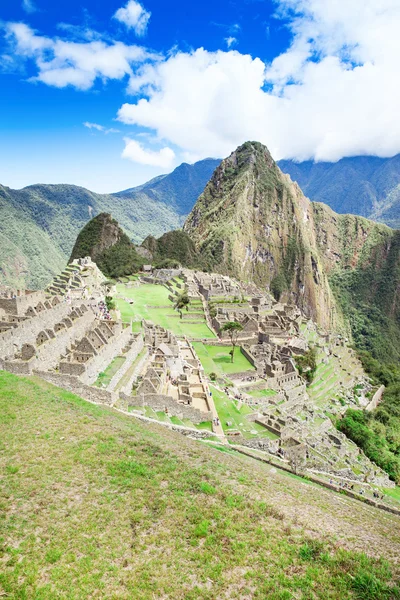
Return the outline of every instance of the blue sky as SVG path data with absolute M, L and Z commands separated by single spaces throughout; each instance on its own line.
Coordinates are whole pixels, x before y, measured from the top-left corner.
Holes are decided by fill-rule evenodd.
M 398 0 L 382 0 L 378 6 L 371 0 L 223 0 L 192 2 L 180 0 L 106 1 L 78 0 L 16 0 L 0 4 L 0 84 L 0 183 L 17 188 L 34 183 L 73 183 L 100 192 L 117 191 L 141 183 L 162 172 L 168 172 L 184 160 L 191 162 L 209 156 L 224 157 L 247 139 L 257 139 L 268 145 L 275 158 L 330 160 L 358 154 L 393 155 L 400 151 L 400 127 L 397 116 L 400 94 L 397 73 L 399 46 L 400 7 Z

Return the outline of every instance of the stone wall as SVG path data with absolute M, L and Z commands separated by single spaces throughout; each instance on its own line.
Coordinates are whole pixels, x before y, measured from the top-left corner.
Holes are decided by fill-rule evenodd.
M 120 389 L 120 394 L 122 393 L 130 396 L 134 382 L 136 382 L 138 377 L 141 373 L 144 367 L 144 366 L 148 359 L 149 355 L 147 347 L 144 355 L 140 360 L 135 367 L 128 380 L 125 386 Z
M 47 381 L 59 387 L 69 391 L 93 403 L 112 406 L 118 398 L 117 394 L 103 389 L 91 386 L 85 384 L 76 377 L 69 375 L 65 375 L 54 372 L 35 370 L 34 374 Z
M 44 303 L 46 298 L 43 291 L 34 291 L 24 295 L 13 298 L 0 298 L 0 308 L 4 310 L 7 314 L 20 315 L 24 315 L 29 306 L 35 307 L 40 302 Z
M 187 419 L 196 424 L 206 421 L 212 421 L 212 411 L 203 412 L 189 405 L 180 404 L 170 396 L 159 394 L 139 394 L 136 396 L 131 396 L 121 393 L 120 394 L 121 399 L 127 401 L 129 405 L 142 407 L 147 406 L 156 411 L 165 411 L 165 408 L 168 408 L 168 415 L 177 417 L 183 419 Z
M 85 372 L 80 377 L 83 383 L 85 383 L 89 385 L 95 382 L 100 372 L 104 371 L 112 361 L 122 350 L 128 343 L 132 334 L 131 327 L 127 326 L 119 335 L 109 339 L 108 343 L 101 348 L 96 355 L 85 364 Z
M 367 411 L 371 411 L 375 409 L 381 401 L 385 388 L 383 384 L 375 393 L 372 399 L 365 409 Z
M 14 355 L 16 349 L 20 350 L 22 344 L 26 343 L 36 345 L 36 339 L 38 335 L 42 330 L 51 329 L 64 318 L 66 317 L 69 311 L 84 304 L 82 301 L 69 305 L 65 303 L 61 303 L 51 309 L 41 312 L 38 317 L 34 317 L 22 322 L 15 328 L 0 334 L 0 356 Z M 90 310 L 85 313 L 85 319 L 90 319 L 93 312 Z
M 113 391 L 122 377 L 123 377 L 139 354 L 144 347 L 144 343 L 143 336 L 140 334 L 135 338 L 129 351 L 125 355 L 125 360 L 119 369 L 112 378 L 107 388 L 109 391 Z
M 196 439 L 208 439 L 218 441 L 218 436 L 214 433 L 209 431 L 196 429 L 155 420 L 144 416 L 137 413 L 131 413 L 124 411 L 120 411 L 127 415 L 132 416 L 142 421 L 150 423 L 156 424 L 169 429 L 182 435 Z
M 60 355 L 64 354 L 73 342 L 84 336 L 86 332 L 90 329 L 95 319 L 95 315 L 92 311 L 88 311 L 81 316 L 75 319 L 71 328 L 61 329 L 56 335 L 56 337 L 45 342 L 36 348 L 36 364 L 35 368 L 42 370 L 47 370 L 56 367 L 59 361 Z

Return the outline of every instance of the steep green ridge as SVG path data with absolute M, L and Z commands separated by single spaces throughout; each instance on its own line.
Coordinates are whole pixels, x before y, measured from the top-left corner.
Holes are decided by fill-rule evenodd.
M 104 274 L 109 277 L 114 278 L 126 275 L 130 275 L 140 269 L 143 264 L 143 260 L 137 252 L 135 247 L 119 226 L 117 221 L 111 217 L 111 215 L 106 213 L 102 213 L 86 224 L 79 234 L 73 248 L 69 263 L 75 259 L 90 256 Z
M 182 225 L 185 205 L 192 205 L 207 183 L 218 161 L 209 159 L 191 165 L 183 165 L 170 174 L 157 178 L 143 186 L 113 195 L 96 194 L 78 186 L 68 185 L 34 185 L 17 191 L 0 185 L 0 282 L 19 287 L 44 288 L 63 267 L 70 254 L 78 233 L 91 218 L 103 212 L 111 213 L 134 243 L 139 243 L 149 234 L 159 236 Z
M 203 262 L 193 242 L 188 234 L 181 230 L 177 230 L 162 234 L 164 235 L 157 239 L 152 236 L 148 236 L 142 244 L 142 247 L 149 251 L 152 255 L 152 259 L 155 264 L 160 264 L 174 261 L 187 268 L 202 268 Z
M 278 162 L 280 169 L 291 176 L 292 180 L 297 181 L 303 191 L 311 200 L 325 203 L 338 213 L 351 213 L 367 217 L 384 223 L 394 228 L 400 228 L 400 154 L 390 158 L 382 158 L 370 156 L 361 156 L 344 158 L 335 163 L 306 161 L 302 162 L 295 162 L 291 160 L 282 160 Z
M 385 226 L 358 216 L 339 215 L 323 204 L 310 202 L 295 183 L 282 173 L 265 146 L 255 142 L 247 142 L 221 163 L 186 221 L 184 229 L 193 240 L 198 251 L 213 269 L 270 288 L 277 298 L 297 304 L 311 317 L 327 329 L 342 327 L 352 331 L 359 348 L 373 346 L 375 356 L 385 360 L 400 360 L 400 302 L 399 233 Z
M 37 378 L 24 378 L 0 371 L 0 489 L 1 505 L 0 536 L 0 595 L 9 598 L 99 598 L 187 600 L 293 598 L 387 600 L 399 598 L 398 575 L 399 518 L 301 480 L 272 470 L 269 466 L 201 444 L 156 425 L 145 425 L 136 419 L 84 401 Z

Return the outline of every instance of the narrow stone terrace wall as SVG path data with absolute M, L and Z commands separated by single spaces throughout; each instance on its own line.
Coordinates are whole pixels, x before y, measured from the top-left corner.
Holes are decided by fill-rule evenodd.
M 385 388 L 383 384 L 376 392 L 373 397 L 369 404 L 366 406 L 365 410 L 367 411 L 371 411 L 375 409 L 381 401 Z
M 128 405 L 143 407 L 147 406 L 156 411 L 164 411 L 167 407 L 169 416 L 173 416 L 190 420 L 194 425 L 205 421 L 212 421 L 212 411 L 203 412 L 189 405 L 180 404 L 171 397 L 163 394 L 140 394 L 136 396 L 129 396 L 120 392 L 120 398 L 128 402 Z
M 142 335 L 138 335 L 134 341 L 132 345 L 130 350 L 125 354 L 125 360 L 118 371 L 115 374 L 111 380 L 107 388 L 109 391 L 113 391 L 122 377 L 123 377 L 139 354 L 144 346 L 144 341 Z
M 128 343 L 132 334 L 130 325 L 124 329 L 121 334 L 111 338 L 108 343 L 99 350 L 98 354 L 85 364 L 85 371 L 80 377 L 83 383 L 85 383 L 89 385 L 95 382 L 100 372 L 104 371 L 111 362 L 121 351 Z
M 55 385 L 73 393 L 93 403 L 102 404 L 112 406 L 118 398 L 117 394 L 100 388 L 90 386 L 85 384 L 76 377 L 69 375 L 65 375 L 53 372 L 35 370 L 34 374 L 47 381 Z

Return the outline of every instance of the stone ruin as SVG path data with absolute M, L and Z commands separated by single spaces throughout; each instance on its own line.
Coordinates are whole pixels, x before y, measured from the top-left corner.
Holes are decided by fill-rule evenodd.
M 134 406 L 148 406 L 154 409 L 165 411 L 172 416 L 182 416 L 195 424 L 213 419 L 209 403 L 209 391 L 201 364 L 191 344 L 186 340 L 178 340 L 171 332 L 144 320 L 145 343 L 147 347 L 149 356 L 143 375 L 138 382 L 133 396 L 129 399 L 129 403 Z
M 105 279 L 91 260 L 80 259 L 67 267 L 46 291 L 21 291 L 0 287 L 0 367 L 15 373 L 28 374 L 34 373 L 91 401 L 117 405 L 120 401 L 137 411 L 147 407 L 195 424 L 212 420 L 216 413 L 202 366 L 191 343 L 186 339 L 177 339 L 170 331 L 146 321 L 143 322 L 143 333 L 133 334 L 129 325 L 103 317 L 97 303 L 106 293 Z M 304 381 L 296 369 L 296 356 L 306 353 L 309 347 L 303 328 L 310 328 L 323 352 L 337 356 L 343 372 L 353 376 L 341 355 L 346 346 L 344 338 L 318 331 L 301 313 L 297 307 L 279 304 L 268 294 L 224 276 L 183 270 L 178 272 L 180 279 L 174 281 L 173 292 L 186 291 L 191 298 L 201 299 L 205 307 L 214 307 L 213 316 L 207 315 L 207 321 L 220 338 L 209 343 L 227 345 L 228 339 L 221 329 L 226 321 L 239 321 L 242 326 L 238 341 L 241 351 L 255 368 L 254 384 L 249 384 L 238 374 L 231 377 L 242 402 L 247 403 L 254 411 L 248 418 L 271 432 L 276 437 L 239 440 L 243 444 L 265 450 L 289 462 L 316 471 L 355 480 L 367 480 L 390 488 L 391 483 L 385 474 L 368 460 L 355 445 L 336 429 L 323 410 L 311 400 Z M 100 375 L 118 356 L 122 363 L 108 385 L 99 386 L 97 381 Z M 254 385 L 272 392 L 264 397 L 252 397 L 248 392 Z M 172 274 L 156 272 L 157 282 L 168 287 L 168 282 L 162 279 Z
M 103 297 L 107 292 L 107 281 L 105 277 L 89 256 L 84 258 L 76 259 L 67 265 L 63 272 L 55 277 L 46 291 L 52 295 L 65 296 L 71 299 L 95 299 Z

